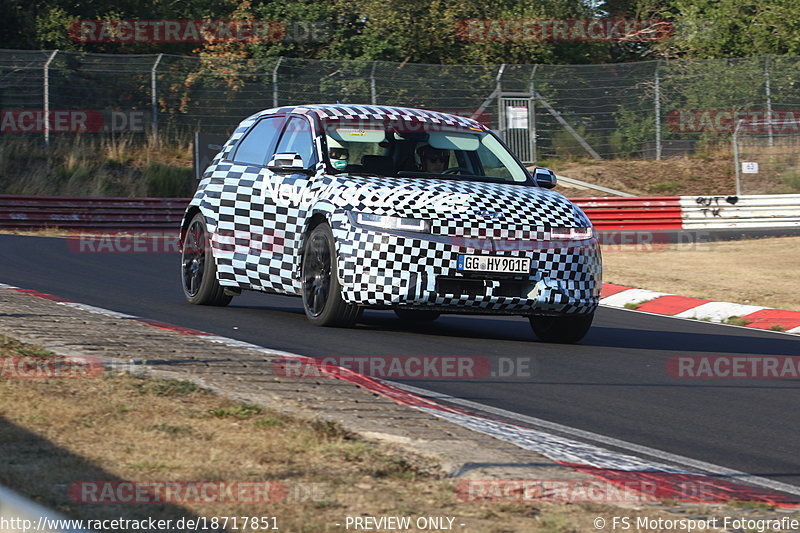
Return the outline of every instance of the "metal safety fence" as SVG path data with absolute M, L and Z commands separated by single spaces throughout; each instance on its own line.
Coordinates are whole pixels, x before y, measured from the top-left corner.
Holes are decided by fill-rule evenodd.
M 736 175 L 736 193 L 741 194 L 745 191 L 749 194 L 784 194 L 800 190 L 800 120 L 777 120 L 751 122 L 742 120 L 737 123 L 732 139 L 734 164 Z
M 429 108 L 473 117 L 500 133 L 525 162 L 578 156 L 596 158 L 632 157 L 656 159 L 693 152 L 714 143 L 729 143 L 738 120 L 790 121 L 800 119 L 800 58 L 783 56 L 712 60 L 676 60 L 594 65 L 432 65 L 375 61 L 326 61 L 275 57 L 256 59 L 213 59 L 189 56 L 92 54 L 49 50 L 33 51 L 0 50 L 0 133 L 38 135 L 48 143 L 52 138 L 78 132 L 105 135 L 157 133 L 161 131 L 229 133 L 238 121 L 258 110 L 274 106 L 318 102 L 364 103 Z

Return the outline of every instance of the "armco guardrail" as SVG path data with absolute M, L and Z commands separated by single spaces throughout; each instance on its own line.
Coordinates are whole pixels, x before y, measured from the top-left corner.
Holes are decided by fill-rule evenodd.
M 800 195 L 763 195 L 759 196 L 705 196 L 572 198 L 572 201 L 583 209 L 599 230 L 713 229 L 722 228 L 783 228 L 800 227 Z M 0 195 L 0 228 L 22 229 L 56 228 L 71 230 L 176 230 L 189 200 L 188 198 L 101 198 L 20 196 Z
M 579 187 L 578 188 L 595 190 L 599 193 L 603 193 L 620 197 L 635 197 L 635 195 L 614 189 L 571 178 L 561 175 L 557 175 L 557 178 L 560 184 L 566 184 Z
M 127 229 L 174 229 L 180 221 L 189 199 L 175 198 L 127 198 L 81 197 L 21 196 L 0 195 L 0 227 L 19 229 L 57 228 L 70 229 Z
M 779 195 L 708 196 L 682 197 L 680 201 L 684 229 L 755 228 L 779 228 L 800 227 L 800 194 L 785 194 Z
M 20 229 L 32 229 L 48 227 L 66 229 L 138 229 L 176 229 L 189 202 L 189 198 L 95 198 L 16 196 L 0 195 L 0 227 Z M 572 200 L 583 209 L 600 230 L 669 229 L 681 227 L 680 197 L 609 197 L 605 198 L 577 198 Z
M 681 216 L 680 197 L 674 197 L 640 197 L 576 198 L 570 199 L 577 205 L 582 208 L 598 230 L 638 230 L 661 229 L 681 229 Z

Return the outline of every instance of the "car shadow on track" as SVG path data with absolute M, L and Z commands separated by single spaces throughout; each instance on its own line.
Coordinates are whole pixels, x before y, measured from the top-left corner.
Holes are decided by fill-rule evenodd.
M 677 331 L 641 329 L 647 322 L 629 328 L 606 325 L 610 322 L 607 314 L 599 315 L 585 338 L 576 345 L 568 345 L 572 351 L 583 353 L 600 348 L 605 354 L 607 349 L 654 350 L 687 353 L 736 353 L 766 355 L 794 355 L 800 348 L 799 339 L 773 333 L 656 317 L 655 320 L 671 320 Z M 385 334 L 409 334 L 430 337 L 449 337 L 468 340 L 504 341 L 511 343 L 522 343 L 526 346 L 559 346 L 538 341 L 525 318 L 516 316 L 444 315 L 433 322 L 417 322 L 399 319 L 390 311 L 367 310 L 354 328 L 344 330 L 333 328 L 318 328 L 306 322 L 302 307 L 289 305 L 234 305 L 228 309 L 245 312 L 249 315 L 262 313 L 282 322 L 288 327 L 306 329 L 315 334 L 329 332 L 332 338 L 346 331 L 350 340 L 363 336 L 364 342 L 370 342 L 372 334 L 381 334 L 380 342 L 385 342 Z M 685 330 L 702 328 L 702 332 Z
M 698 352 L 719 354 L 732 353 L 763 355 L 795 355 L 800 352 L 800 339 L 779 335 L 749 335 L 750 331 L 730 329 L 737 332 L 731 334 L 686 332 L 682 331 L 665 331 L 633 330 L 624 328 L 601 326 L 593 326 L 586 338 L 580 343 L 585 346 L 645 350 L 652 349 L 663 351 L 687 352 L 692 353 Z M 720 326 L 719 330 L 726 330 Z
M 384 312 L 366 311 L 357 325 L 357 329 L 386 332 L 410 333 L 436 336 L 523 342 L 527 343 L 537 340 L 527 320 L 520 317 L 498 317 L 445 315 L 434 321 L 426 322 L 419 322 L 398 319 L 392 312 Z
M 594 325 L 584 339 L 574 346 L 576 350 L 599 348 L 612 348 L 684 352 L 721 353 L 743 353 L 765 355 L 795 355 L 800 348 L 799 339 L 772 334 L 766 335 L 751 335 L 755 332 L 718 327 L 723 333 L 698 333 L 682 331 L 656 331 Z M 358 329 L 378 329 L 383 331 L 407 332 L 437 336 L 450 336 L 463 338 L 527 342 L 538 342 L 527 321 L 520 317 L 485 317 L 445 316 L 434 322 L 416 323 L 400 320 L 389 314 L 366 315 Z

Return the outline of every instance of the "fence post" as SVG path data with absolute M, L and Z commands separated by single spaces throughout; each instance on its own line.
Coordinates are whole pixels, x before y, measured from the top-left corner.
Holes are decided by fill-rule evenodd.
M 764 73 L 765 83 L 766 108 L 767 114 L 768 146 L 773 146 L 772 108 L 771 91 L 771 82 L 769 69 L 770 65 L 770 56 L 766 56 L 765 59 Z
M 539 64 L 535 64 L 533 67 L 530 78 L 530 94 L 529 105 L 530 129 L 529 134 L 530 140 L 531 158 L 533 162 L 537 161 L 536 117 L 535 110 L 535 74 Z
M 502 64 L 499 68 L 496 77 L 496 88 L 495 90 L 497 98 L 498 116 L 498 128 L 501 139 L 506 140 L 504 111 L 502 107 L 502 87 L 501 80 L 506 64 Z
M 377 61 L 373 61 L 372 66 L 370 78 L 371 103 L 371 104 L 376 106 L 376 84 L 375 73 L 376 65 Z
M 278 108 L 278 70 L 283 59 L 281 55 L 277 61 L 272 73 L 273 95 L 273 107 Z
M 157 90 L 157 68 L 164 54 L 158 54 L 151 70 L 151 130 L 155 140 L 158 136 L 158 113 Z
M 744 119 L 740 119 L 736 124 L 732 138 L 735 169 L 736 189 L 736 195 L 741 197 L 741 168 L 738 141 L 738 134 Z
M 43 70 L 43 128 L 45 145 L 49 147 L 50 128 L 49 113 L 50 109 L 49 96 L 49 68 L 50 64 L 55 57 L 59 50 L 55 49 L 50 55 L 44 65 Z
M 661 124 L 660 86 L 660 80 L 659 67 L 661 63 L 661 59 L 656 62 L 655 73 L 655 102 L 654 100 L 655 108 L 655 139 L 656 145 L 655 149 L 656 155 L 656 160 L 661 160 L 662 156 Z

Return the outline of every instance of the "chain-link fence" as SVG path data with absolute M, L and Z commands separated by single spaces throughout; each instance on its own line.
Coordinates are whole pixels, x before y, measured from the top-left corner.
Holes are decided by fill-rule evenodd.
M 316 102 L 382 104 L 435 109 L 474 117 L 500 132 L 525 161 L 570 157 L 616 158 L 625 157 L 656 159 L 693 152 L 720 142 L 727 147 L 738 120 L 788 120 L 800 118 L 800 57 L 767 57 L 725 60 L 663 61 L 594 65 L 430 65 L 376 61 L 326 61 L 280 58 L 232 60 L 162 55 L 116 55 L 45 51 L 0 51 L 0 102 L 3 134 L 39 135 L 44 140 L 78 131 L 107 135 L 169 131 L 227 133 L 244 117 L 267 107 Z
M 796 193 L 800 188 L 800 121 L 776 121 L 754 122 L 740 121 L 733 136 L 733 149 L 737 183 L 737 194 L 771 194 Z

